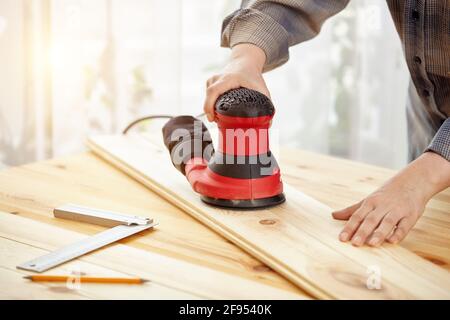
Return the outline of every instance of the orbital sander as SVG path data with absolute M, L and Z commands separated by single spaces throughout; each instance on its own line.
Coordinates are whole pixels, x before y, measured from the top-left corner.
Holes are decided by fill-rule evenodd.
M 229 90 L 219 97 L 215 104 L 215 118 L 219 131 L 218 148 L 214 149 L 209 131 L 201 121 L 191 116 L 180 116 L 170 119 L 163 127 L 164 142 L 170 153 L 173 165 L 185 176 L 194 190 L 201 195 L 201 199 L 206 203 L 216 206 L 237 209 L 249 209 L 262 208 L 277 205 L 285 201 L 279 167 L 269 148 L 269 138 L 268 133 L 275 110 L 273 105 L 268 97 L 256 91 L 244 88 Z

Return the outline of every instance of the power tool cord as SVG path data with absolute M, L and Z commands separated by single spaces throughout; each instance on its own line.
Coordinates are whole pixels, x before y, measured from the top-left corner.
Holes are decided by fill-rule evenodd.
M 155 119 L 159 119 L 164 118 L 170 119 L 174 117 L 175 116 L 167 115 L 149 115 L 151 116 L 147 116 L 139 118 L 133 121 L 123 130 L 122 134 L 126 134 L 130 129 L 139 123 L 143 122 L 144 121 Z M 205 113 L 202 113 L 198 115 L 197 114 L 196 118 L 199 118 L 205 115 Z

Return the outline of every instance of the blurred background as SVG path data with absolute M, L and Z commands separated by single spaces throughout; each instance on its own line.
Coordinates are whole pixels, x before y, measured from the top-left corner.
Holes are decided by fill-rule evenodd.
M 219 47 L 222 18 L 239 7 L 240 1 L 222 0 L 18 0 L 0 0 L 0 168 L 82 151 L 86 137 L 92 134 L 120 132 L 128 122 L 139 116 L 150 114 L 199 114 L 202 110 L 206 79 L 224 66 L 230 50 Z M 377 0 L 354 0 L 344 11 L 327 21 L 318 37 L 291 49 L 289 63 L 265 75 L 277 112 L 274 124 L 280 144 L 348 158 L 397 169 L 406 163 L 406 135 L 405 106 L 408 75 L 401 51 L 401 46 L 385 2 Z

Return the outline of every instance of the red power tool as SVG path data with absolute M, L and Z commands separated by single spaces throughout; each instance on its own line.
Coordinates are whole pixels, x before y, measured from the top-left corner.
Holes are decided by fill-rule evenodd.
M 268 97 L 256 91 L 244 88 L 240 88 L 226 92 L 217 99 L 215 106 L 215 117 L 219 130 L 219 141 L 217 151 L 214 150 L 209 132 L 201 121 L 191 116 L 183 116 L 175 117 L 168 121 L 163 128 L 164 141 L 171 154 L 172 163 L 180 172 L 184 174 L 194 190 L 200 194 L 203 201 L 209 204 L 222 207 L 241 209 L 261 208 L 276 205 L 285 201 L 279 167 L 269 148 L 269 138 L 268 133 L 275 110 L 273 105 Z

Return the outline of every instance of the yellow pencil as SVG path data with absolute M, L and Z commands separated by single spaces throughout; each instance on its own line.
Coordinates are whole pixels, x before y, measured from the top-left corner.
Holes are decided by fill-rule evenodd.
M 29 276 L 25 276 L 24 278 L 36 282 L 66 282 L 70 279 L 71 280 L 79 281 L 82 283 L 105 283 L 126 284 L 141 284 L 149 281 L 149 280 L 138 278 L 126 278 L 104 277 L 99 277 L 79 276 L 73 275 L 69 276 L 59 275 L 33 275 Z

